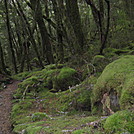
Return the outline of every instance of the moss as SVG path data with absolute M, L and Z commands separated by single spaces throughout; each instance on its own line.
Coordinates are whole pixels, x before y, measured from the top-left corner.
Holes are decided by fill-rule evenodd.
M 26 100 L 24 101 L 20 101 L 20 102 L 15 104 L 12 109 L 11 117 L 13 122 L 15 123 L 13 124 L 17 124 L 18 123 L 18 119 L 21 119 L 21 116 L 29 113 L 29 110 L 27 110 L 33 107 L 34 107 L 33 102 L 35 100 Z
M 27 128 L 26 128 L 24 132 L 24 134 L 36 134 L 40 132 L 43 127 L 41 126 L 31 126 Z
M 134 91 L 133 93 L 134 85 L 134 73 L 130 73 L 128 77 L 131 79 L 128 79 L 125 81 L 123 89 L 124 89 L 121 94 L 120 101 L 121 107 L 124 108 L 122 107 L 131 108 L 132 105 L 134 105 L 133 102 L 134 104 Z
M 71 68 L 65 67 L 66 68 L 62 68 L 60 72 L 57 76 L 54 82 L 54 87 L 52 88 L 64 90 L 68 89 L 69 86 L 73 86 L 77 84 L 78 82 L 78 81 L 75 77 L 77 73 L 77 71 L 76 70 Z
M 75 111 L 83 111 L 81 110 L 90 111 L 91 109 L 91 98 L 92 92 L 91 94 L 94 84 L 95 83 L 97 78 L 96 78 L 92 76 L 84 81 L 79 85 L 74 86 L 67 90 L 62 92 L 52 93 L 48 92 L 44 94 L 45 100 L 43 101 L 42 102 L 45 110 L 46 108 L 50 113 L 54 113 L 58 111 L 63 111 L 65 112 L 70 111 L 68 112 Z M 40 94 L 42 94 L 41 92 Z
M 29 78 L 28 78 L 19 84 L 19 87 L 22 88 L 23 88 L 29 85 L 29 86 L 34 84 L 38 82 L 38 77 L 34 76 L 33 76 Z
M 92 64 L 94 65 L 96 72 L 102 72 L 102 71 L 109 62 L 109 60 L 105 57 L 101 55 L 98 55 L 94 56 L 92 60 Z
M 76 116 L 70 117 L 72 114 L 80 113 L 78 112 L 84 110 L 87 112 L 91 107 L 91 102 L 90 98 L 93 85 L 97 79 L 93 77 L 85 80 L 84 82 L 79 85 L 75 85 L 77 81 L 75 77 L 76 77 L 77 73 L 75 69 L 64 67 L 60 69 L 55 68 L 53 69 L 47 68 L 29 75 L 24 81 L 20 83 L 15 96 L 19 96 L 17 99 L 16 103 L 18 103 L 13 106 L 12 113 L 12 120 L 14 128 L 14 132 L 17 133 L 21 133 L 22 131 L 23 130 L 29 134 L 37 130 L 37 134 L 40 129 L 42 133 L 53 133 L 57 134 L 62 133 L 62 129 L 63 130 L 67 127 L 73 127 L 71 126 L 77 127 L 77 125 L 81 125 L 81 123 L 85 123 L 96 119 L 96 117 L 90 117 L 85 118 L 77 116 L 79 117 L 75 120 Z M 61 89 L 67 89 L 66 91 L 54 93 L 50 92 L 51 89 L 55 89 L 56 91 Z M 41 120 L 45 120 L 45 122 L 38 124 Z M 49 116 L 46 115 L 51 115 L 53 120 L 50 120 Z M 69 116 L 66 117 L 67 113 Z
M 134 133 L 134 119 L 133 121 L 134 117 L 134 113 L 130 111 L 126 110 L 117 112 L 114 114 L 107 118 L 106 122 L 104 124 L 104 128 L 106 133 L 112 133 L 110 132 L 119 133 L 125 132 Z
M 79 129 L 81 130 L 76 130 L 71 134 L 78 134 L 87 133 L 88 132 L 89 134 L 90 130 L 90 128 L 88 131 L 83 129 Z
M 14 98 L 26 98 L 26 96 L 35 97 L 36 93 L 38 93 L 38 92 L 43 90 L 44 92 L 48 91 L 47 87 L 46 89 L 44 83 L 42 81 L 39 77 L 35 76 L 32 76 L 26 79 L 18 85 L 18 89 L 16 91 L 16 95 L 15 93 Z
M 26 115 L 26 116 L 23 115 L 22 117 L 22 115 L 17 117 L 13 119 L 16 119 L 13 121 L 16 121 L 12 123 L 14 123 L 14 125 L 22 124 L 26 124 L 30 122 L 32 122 L 31 116 Z M 29 113 L 27 112 L 25 112 L 25 114 Z M 23 112 L 22 114 L 24 114 Z
M 111 63 L 107 66 L 106 67 L 101 75 L 98 79 L 94 89 L 93 91 L 92 102 L 93 107 L 98 107 L 99 110 L 100 108 L 101 100 L 104 93 L 109 93 L 113 91 L 115 91 L 119 99 L 119 102 L 121 109 L 129 108 L 132 107 L 134 101 L 133 100 L 133 93 L 134 85 L 133 87 L 134 79 L 134 56 L 130 55 L 132 56 L 126 56 L 122 57 L 119 59 Z
M 78 81 L 75 77 L 77 73 L 76 70 L 75 70 L 71 68 L 65 67 L 64 68 L 62 64 L 54 65 L 55 64 L 46 66 L 46 68 L 40 71 L 32 72 L 26 75 L 27 77 L 19 84 L 19 88 L 17 90 L 15 95 L 13 96 L 16 98 L 25 98 L 27 95 L 27 98 L 29 93 L 29 97 L 35 97 L 38 93 L 42 91 L 46 92 L 46 91 L 54 89 L 56 91 L 69 89 L 67 88 L 70 86 L 74 85 L 79 82 Z M 25 74 L 24 72 L 23 76 Z M 22 76 L 22 74 L 19 75 Z
M 93 88 L 94 82 L 95 84 L 96 78 L 94 77 L 90 77 L 92 78 L 89 78 L 84 81 L 79 85 L 73 86 L 75 87 L 69 87 L 71 88 L 63 92 L 59 92 L 53 96 L 53 99 L 51 95 L 47 95 L 47 96 L 51 96 L 47 98 L 43 103 L 44 103 L 44 107 L 46 108 L 46 103 L 48 103 L 47 106 L 47 108 L 50 107 L 53 109 L 55 109 L 55 106 L 58 111 L 65 111 L 63 112 L 69 111 L 69 112 L 77 110 L 78 111 L 83 111 L 81 110 L 90 111 L 91 109 L 91 96 L 92 94 L 91 93 Z M 51 111 L 50 109 L 49 111 Z M 48 101 L 49 100 L 51 101 Z
M 30 72 L 24 72 L 20 73 L 11 77 L 14 79 L 21 80 L 25 78 L 32 73 Z
M 49 118 L 48 117 L 46 113 L 38 112 L 33 114 L 32 115 L 32 121 L 37 121 L 41 120 L 45 118 Z
M 97 55 L 96 56 L 95 55 L 93 59 L 95 60 L 96 59 L 102 59 L 106 58 L 102 55 Z
M 34 132 L 34 128 L 36 128 L 35 131 L 37 130 L 40 130 L 42 128 L 41 125 L 45 123 L 44 121 L 40 121 L 38 122 L 33 122 L 35 123 L 31 122 L 27 123 L 27 122 L 20 124 L 14 126 L 13 132 L 18 134 L 21 133 L 28 133 L 29 134 L 29 132 L 33 132 Z M 31 131 L 30 130 L 31 127 Z M 39 127 L 40 129 L 38 129 Z M 39 131 L 37 131 L 37 132 L 38 132 Z M 32 133 L 32 134 L 33 134 L 34 133 Z
M 129 46 L 122 49 L 110 48 L 105 49 L 105 53 L 109 53 L 109 56 L 111 54 L 116 55 L 114 54 L 121 55 L 126 55 L 130 53 L 130 51 L 132 51 L 131 47 L 132 49 L 131 45 L 129 48 Z

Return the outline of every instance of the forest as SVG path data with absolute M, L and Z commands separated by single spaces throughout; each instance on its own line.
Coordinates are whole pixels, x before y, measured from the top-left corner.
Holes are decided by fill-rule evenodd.
M 22 0 L 0 0 L 0 134 L 130 134 L 134 133 L 134 0 Z

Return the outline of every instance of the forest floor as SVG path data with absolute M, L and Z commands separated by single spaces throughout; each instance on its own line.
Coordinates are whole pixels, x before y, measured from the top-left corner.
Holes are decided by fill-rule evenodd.
M 12 130 L 10 119 L 10 115 L 12 106 L 12 96 L 14 92 L 17 88 L 19 81 L 13 81 L 12 84 L 7 85 L 7 88 L 6 88 L 1 91 L 0 92 L 0 134 L 12 134 L 11 130 Z

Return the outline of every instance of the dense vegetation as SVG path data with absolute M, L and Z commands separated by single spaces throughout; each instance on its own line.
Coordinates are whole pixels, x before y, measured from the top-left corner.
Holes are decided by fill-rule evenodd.
M 10 84 L 11 79 L 19 80 L 20 82 L 16 91 L 13 96 L 13 106 L 11 116 L 13 131 L 17 134 L 29 134 L 52 133 L 56 134 L 65 133 L 79 134 L 84 133 L 94 134 L 109 133 L 134 133 L 134 111 L 133 113 L 134 105 L 134 35 L 134 1 L 132 0 L 47 0 L 26 0 L 22 1 L 16 0 L 4 0 L 0 2 L 0 35 L 0 91 L 4 90 L 7 84 Z

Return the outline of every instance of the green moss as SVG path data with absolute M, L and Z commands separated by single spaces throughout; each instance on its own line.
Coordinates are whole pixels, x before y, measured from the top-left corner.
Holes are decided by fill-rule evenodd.
M 125 82 L 123 86 L 124 91 L 123 89 L 121 95 L 120 99 L 120 103 L 122 107 L 123 109 L 123 107 L 130 108 L 131 108 L 131 103 L 133 106 L 134 100 L 134 91 L 133 93 L 134 85 L 134 73 L 130 73 L 127 80 Z
M 101 55 L 98 55 L 94 56 L 92 60 L 92 64 L 94 65 L 96 72 L 102 72 L 102 71 L 109 62 L 109 60 L 105 57 Z
M 35 100 L 23 100 L 25 101 L 21 101 L 17 103 L 13 106 L 11 116 L 12 120 L 14 123 L 15 124 L 19 123 L 18 122 L 18 118 L 20 120 L 22 115 L 28 114 L 29 112 L 28 108 L 29 109 L 33 107 L 34 107 L 33 102 Z M 23 123 L 23 120 L 22 121 Z
M 33 114 L 32 115 L 32 121 L 37 121 L 41 120 L 45 118 L 48 118 L 48 115 L 46 113 L 38 112 Z
M 59 68 L 59 69 L 51 67 L 51 69 L 46 67 L 46 69 L 32 73 L 22 82 L 19 84 L 19 88 L 17 90 L 16 95 L 13 96 L 17 98 L 16 104 L 13 106 L 12 113 L 12 120 L 14 128 L 14 132 L 17 133 L 21 133 L 23 129 L 28 134 L 36 132 L 37 133 L 41 131 L 43 133 L 55 133 L 59 134 L 67 127 L 77 127 L 77 125 L 80 125 L 84 123 L 92 121 L 98 118 L 95 117 L 88 117 L 84 118 L 83 116 L 79 117 L 78 115 L 77 119 L 75 115 L 73 115 L 71 118 L 70 115 L 74 114 L 79 113 L 79 111 L 86 110 L 84 111 L 90 110 L 91 106 L 91 100 L 90 100 L 92 88 L 96 80 L 93 76 L 93 78 L 86 79 L 83 83 L 79 85 L 74 85 L 78 82 L 76 79 L 77 74 L 76 70 L 67 67 Z M 54 93 L 50 92 L 51 89 L 55 89 L 56 91 L 60 90 L 64 89 L 63 90 L 67 89 L 66 91 Z M 38 123 L 42 121 L 40 120 L 46 120 L 40 124 Z M 48 115 L 52 115 L 52 119 L 48 117 L 51 117 Z M 68 89 L 69 85 L 74 87 L 71 87 Z M 84 112 L 81 113 L 84 114 Z M 18 99 L 17 97 L 18 94 Z
M 29 85 L 29 86 L 34 84 L 38 82 L 38 77 L 34 76 L 33 76 L 29 78 L 28 78 L 19 84 L 19 87 L 22 88 L 23 88 Z
M 27 128 L 26 128 L 24 132 L 24 134 L 36 134 L 40 132 L 43 127 L 41 126 L 31 126 Z
M 121 111 L 117 112 L 109 117 L 107 119 L 105 123 L 104 124 L 104 128 L 106 133 L 112 133 L 110 132 L 119 133 L 125 132 L 134 133 L 134 119 L 133 121 L 134 117 L 134 113 L 127 110 L 123 111 Z
M 30 72 L 24 72 L 20 73 L 11 77 L 14 79 L 21 80 L 25 78 L 32 73 Z
M 134 56 L 132 55 L 128 56 L 122 57 L 121 58 L 111 63 L 107 66 L 106 67 L 101 75 L 98 79 L 94 89 L 93 91 L 92 102 L 93 107 L 98 107 L 99 110 L 100 108 L 101 100 L 104 93 L 114 91 L 116 92 L 119 99 L 119 102 L 121 109 L 129 108 L 132 107 L 134 101 L 133 100 L 133 96 L 134 96 L 133 92 L 134 86 Z
M 66 68 L 62 68 L 58 76 L 58 80 L 63 80 L 61 79 L 69 78 L 76 73 L 76 70 L 71 68 L 65 67 Z
M 78 82 L 78 81 L 75 77 L 77 74 L 76 70 L 71 68 L 65 67 L 66 68 L 62 68 L 60 72 L 57 76 L 54 82 L 54 87 L 52 88 L 64 90 L 68 89 L 69 86 L 72 86 L 77 84 Z
M 54 89 L 56 91 L 69 89 L 67 88 L 70 86 L 74 85 L 79 82 L 78 81 L 75 77 L 77 73 L 76 70 L 75 70 L 71 68 L 65 67 L 64 68 L 62 64 L 54 65 L 55 64 L 46 66 L 46 68 L 40 71 L 32 72 L 26 75 L 25 74 L 25 72 L 23 75 L 26 76 L 28 77 L 22 81 L 19 85 L 19 88 L 17 90 L 15 95 L 13 96 L 16 98 L 27 98 L 29 94 L 29 97 L 35 97 L 38 93 L 42 91 L 46 92 L 46 91 Z M 22 76 L 22 74 L 20 74 L 21 78 Z
M 89 134 L 90 130 L 90 128 L 88 131 L 83 129 L 79 129 L 81 130 L 76 130 L 71 134 L 78 134 L 87 133 L 88 132 Z
M 102 55 L 97 55 L 96 56 L 95 55 L 93 59 L 95 60 L 96 59 L 102 59 L 106 58 Z
M 127 47 L 122 49 L 110 48 L 105 49 L 105 53 L 108 53 L 109 56 L 111 53 L 111 56 L 116 54 L 119 55 L 127 55 L 131 52 L 129 51 L 132 51 L 131 46 L 129 47 L 130 46 Z
M 35 123 L 31 122 L 27 123 L 26 122 L 21 124 L 15 125 L 13 131 L 13 132 L 19 134 L 20 132 L 21 134 L 23 130 L 23 133 L 28 133 L 29 134 L 29 132 L 33 132 L 35 132 L 33 130 L 35 129 L 33 128 L 37 128 L 35 130 L 36 133 L 36 130 L 39 130 L 43 127 L 40 126 L 45 123 L 44 121 L 41 121 L 37 122 L 33 122 Z M 31 131 L 30 130 L 31 127 Z M 39 127 L 40 129 L 38 129 Z M 37 132 L 38 132 L 39 131 L 37 131 Z M 32 133 L 32 134 L 33 134 L 34 133 Z

